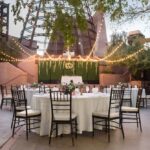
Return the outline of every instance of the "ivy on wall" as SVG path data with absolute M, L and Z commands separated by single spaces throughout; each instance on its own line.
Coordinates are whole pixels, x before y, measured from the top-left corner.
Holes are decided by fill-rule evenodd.
M 82 76 L 83 80 L 83 82 L 90 83 L 99 83 L 99 66 L 98 62 L 94 62 L 72 61 L 40 61 L 38 64 L 38 78 L 39 82 L 50 83 L 60 83 L 61 79 L 61 78 L 63 75 L 74 76 Z

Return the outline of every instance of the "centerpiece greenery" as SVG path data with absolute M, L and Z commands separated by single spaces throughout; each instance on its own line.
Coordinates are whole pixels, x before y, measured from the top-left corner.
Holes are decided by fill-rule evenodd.
M 73 80 L 71 80 L 69 84 L 66 85 L 65 90 L 66 94 L 68 92 L 73 92 L 75 90 L 75 86 L 73 82 Z
M 38 83 L 34 82 L 31 84 L 32 89 L 33 88 L 38 88 Z

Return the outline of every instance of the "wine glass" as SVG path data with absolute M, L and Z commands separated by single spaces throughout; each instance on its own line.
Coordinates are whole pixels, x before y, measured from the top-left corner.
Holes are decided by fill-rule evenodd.
M 89 86 L 86 86 L 86 91 L 88 94 L 89 90 Z

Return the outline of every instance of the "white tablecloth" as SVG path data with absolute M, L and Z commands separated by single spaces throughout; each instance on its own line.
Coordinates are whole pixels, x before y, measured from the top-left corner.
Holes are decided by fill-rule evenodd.
M 28 105 L 31 105 L 31 100 L 34 94 L 38 93 L 39 91 L 39 89 L 37 88 L 34 89 L 32 88 L 28 89 L 25 89 L 25 92 L 27 100 Z
M 78 132 L 81 133 L 84 131 L 92 131 L 92 112 L 96 111 L 105 112 L 103 111 L 108 111 L 109 100 L 109 96 L 108 94 L 100 93 L 95 94 L 91 93 L 83 93 L 83 95 L 79 95 L 73 96 L 72 107 L 73 112 L 75 112 L 78 116 Z M 50 103 L 49 94 L 34 94 L 32 98 L 31 105 L 32 109 L 40 110 L 41 112 L 41 121 L 39 134 L 42 136 L 43 135 L 48 135 L 50 130 L 51 116 L 51 112 Z M 63 132 L 66 133 L 68 132 L 68 128 L 64 126 L 63 127 Z M 60 130 L 62 130 L 61 128 Z
M 134 108 L 136 106 L 137 96 L 138 92 L 138 88 L 132 88 L 131 96 L 132 98 L 132 104 Z M 112 88 L 106 88 L 108 89 L 104 88 L 104 93 L 110 93 L 111 89 Z M 142 97 L 145 97 L 145 89 L 143 89 L 142 93 Z M 128 89 L 127 87 L 125 90 Z

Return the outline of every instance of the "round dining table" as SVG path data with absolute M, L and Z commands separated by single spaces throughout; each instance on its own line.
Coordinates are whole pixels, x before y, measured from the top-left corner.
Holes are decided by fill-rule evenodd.
M 78 132 L 80 135 L 83 131 L 87 131 L 91 132 L 92 130 L 92 112 L 96 111 L 103 112 L 107 112 L 108 110 L 109 104 L 110 94 L 102 93 L 82 93 L 82 96 L 81 94 L 77 94 L 72 96 L 72 111 L 77 114 L 78 128 Z M 50 98 L 49 93 L 45 94 L 41 93 L 37 93 L 32 96 L 31 105 L 32 109 L 39 110 L 41 111 L 41 120 L 40 129 L 38 130 L 35 131 L 42 136 L 45 135 L 49 135 L 51 120 L 51 111 Z M 70 131 L 70 127 L 69 129 L 68 125 L 62 125 L 64 126 L 60 126 L 59 129 L 58 134 L 65 133 L 69 133 Z

